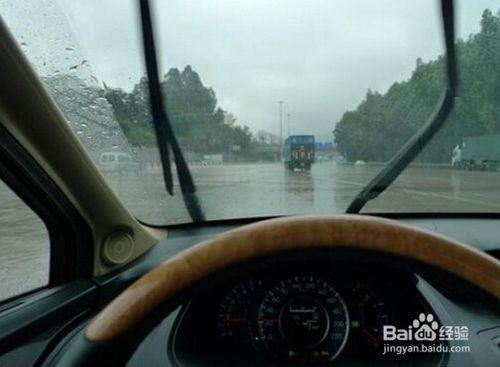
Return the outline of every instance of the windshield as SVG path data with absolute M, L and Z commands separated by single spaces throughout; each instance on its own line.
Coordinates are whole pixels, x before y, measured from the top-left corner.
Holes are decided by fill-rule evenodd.
M 166 112 L 194 180 L 197 195 L 207 220 L 299 214 L 328 214 L 344 212 L 353 199 L 431 115 L 444 88 L 445 72 L 442 27 L 438 2 L 430 0 L 388 1 L 269 1 L 265 0 L 211 1 L 153 1 L 161 84 Z M 84 146 L 115 192 L 140 220 L 156 225 L 190 222 L 174 168 L 173 196 L 167 192 L 151 114 L 141 38 L 140 20 L 136 1 L 0 0 L 0 13 Z M 370 212 L 496 212 L 500 211 L 500 94 L 500 18 L 496 1 L 458 2 L 457 21 L 460 96 L 444 127 L 389 189 L 363 209 Z

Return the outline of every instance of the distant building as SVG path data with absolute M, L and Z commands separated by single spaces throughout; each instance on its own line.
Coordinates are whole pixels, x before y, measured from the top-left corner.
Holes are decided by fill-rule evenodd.
M 231 126 L 235 126 L 237 118 L 231 113 L 224 113 L 224 124 Z
M 332 160 L 333 156 L 334 147 L 332 142 L 315 142 L 316 160 L 319 162 L 324 161 L 328 161 Z
M 318 151 L 322 151 L 329 152 L 333 151 L 333 143 L 331 142 L 315 142 L 315 150 Z
M 255 136 L 255 139 L 259 142 L 270 145 L 276 145 L 280 144 L 280 138 L 277 136 L 268 132 L 263 130 L 259 130 Z

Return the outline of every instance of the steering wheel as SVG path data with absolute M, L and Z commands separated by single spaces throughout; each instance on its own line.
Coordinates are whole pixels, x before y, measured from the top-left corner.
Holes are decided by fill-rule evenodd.
M 405 260 L 413 270 L 421 266 L 431 270 L 440 278 L 454 280 L 483 296 L 489 304 L 497 309 L 500 298 L 500 261 L 472 247 L 443 236 L 387 219 L 356 215 L 293 217 L 268 220 L 240 227 L 185 250 L 150 271 L 126 289 L 96 316 L 81 335 L 65 350 L 58 362 L 62 365 L 122 365 L 127 361 L 145 335 L 168 314 L 168 305 L 172 305 L 179 295 L 203 282 L 210 276 L 231 266 L 263 256 L 289 250 L 302 250 L 319 248 L 338 249 L 349 249 L 370 253 L 376 252 L 396 261 Z

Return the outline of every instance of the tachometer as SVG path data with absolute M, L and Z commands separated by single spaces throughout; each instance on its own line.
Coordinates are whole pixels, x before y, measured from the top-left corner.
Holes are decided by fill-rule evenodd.
M 232 288 L 224 297 L 220 304 L 217 316 L 217 324 L 219 336 L 245 342 L 249 340 L 249 330 L 252 325 L 252 318 L 250 314 L 250 309 L 253 297 L 259 290 L 261 286 L 261 280 L 252 279 L 250 278 L 241 282 Z
M 262 302 L 258 315 L 258 338 L 272 355 L 282 360 L 297 362 L 305 361 L 309 364 L 313 361 L 322 362 L 333 360 L 342 350 L 347 339 L 349 324 L 349 319 L 346 306 L 342 298 L 327 280 L 314 276 L 295 276 L 282 281 L 269 290 Z

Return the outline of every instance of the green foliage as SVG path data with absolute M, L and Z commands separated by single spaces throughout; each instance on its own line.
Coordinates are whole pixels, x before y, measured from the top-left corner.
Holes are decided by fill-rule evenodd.
M 334 135 L 338 150 L 347 160 L 385 161 L 392 157 L 429 117 L 435 109 L 442 91 L 445 72 L 444 57 L 425 63 L 418 59 L 414 71 L 408 80 L 393 84 L 385 94 L 369 91 L 355 111 L 347 111 L 335 126 Z M 467 40 L 458 40 L 456 45 L 459 71 L 459 98 L 444 127 L 423 151 L 419 158 L 431 162 L 449 162 L 453 147 L 460 143 L 464 137 L 486 134 L 500 134 L 500 12 L 495 15 L 489 10 L 485 10 L 482 15 L 480 32 L 469 36 Z
M 230 124 L 225 123 L 226 113 L 218 107 L 215 92 L 210 88 L 204 86 L 199 75 L 188 65 L 182 72 L 175 68 L 170 69 L 161 82 L 161 86 L 168 117 L 179 141 L 184 150 L 196 154 L 206 154 L 219 153 L 229 155 L 234 158 L 235 153 L 231 150 L 234 146 L 238 146 L 238 155 L 243 156 L 250 154 L 251 134 L 248 127 L 241 127 L 235 124 L 235 118 Z M 114 114 L 127 138 L 133 145 L 150 147 L 156 145 L 156 143 L 150 110 L 147 79 L 142 78 L 129 93 L 119 89 L 106 88 L 105 97 L 112 106 Z

